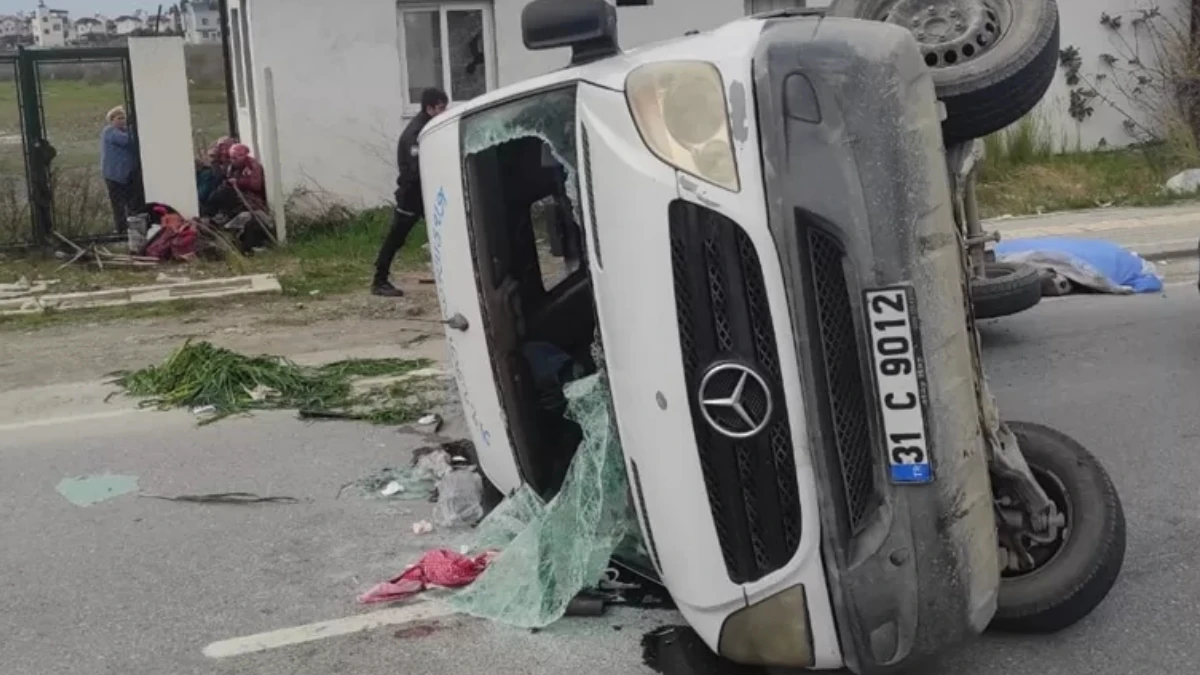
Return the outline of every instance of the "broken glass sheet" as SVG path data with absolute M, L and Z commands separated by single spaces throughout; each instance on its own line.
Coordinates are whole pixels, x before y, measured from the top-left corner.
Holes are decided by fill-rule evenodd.
M 576 88 L 570 87 L 533 94 L 472 115 L 463 120 L 463 133 L 462 152 L 465 157 L 508 142 L 524 138 L 539 138 L 549 147 L 551 155 L 566 171 L 566 193 L 572 204 L 576 222 L 583 223 L 580 211 L 577 168 L 576 135 Z
M 570 383 L 564 388 L 570 418 L 581 426 L 584 435 L 559 494 L 545 505 L 528 486 L 521 487 L 479 525 L 471 550 L 476 553 L 497 548 L 503 551 L 483 575 L 468 588 L 450 598 L 448 604 L 459 612 L 525 628 L 544 628 L 563 616 L 570 601 L 582 590 L 594 586 L 602 576 L 617 546 L 638 529 L 630 504 L 623 456 L 610 411 L 607 383 L 602 372 Z

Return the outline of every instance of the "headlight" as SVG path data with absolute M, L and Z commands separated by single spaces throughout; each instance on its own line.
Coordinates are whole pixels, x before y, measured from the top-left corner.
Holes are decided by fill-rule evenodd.
M 742 609 L 726 618 L 718 643 L 720 655 L 740 664 L 797 668 L 811 667 L 814 662 L 814 648 L 810 629 L 805 589 L 802 585 L 797 585 L 757 604 Z
M 735 192 L 740 189 L 733 148 L 730 138 L 729 121 L 722 79 L 716 67 L 707 62 L 677 61 L 643 65 L 630 73 L 626 82 L 626 96 L 637 127 L 648 148 L 666 163 L 706 181 Z

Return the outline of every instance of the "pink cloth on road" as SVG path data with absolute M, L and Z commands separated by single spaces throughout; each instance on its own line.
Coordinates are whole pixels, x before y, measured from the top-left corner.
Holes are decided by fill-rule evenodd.
M 409 598 L 431 587 L 459 588 L 469 585 L 482 574 L 495 555 L 492 551 L 472 558 L 449 550 L 435 550 L 427 553 L 415 564 L 410 566 L 400 575 L 388 581 L 378 584 L 359 597 L 359 601 L 364 604 L 392 602 Z

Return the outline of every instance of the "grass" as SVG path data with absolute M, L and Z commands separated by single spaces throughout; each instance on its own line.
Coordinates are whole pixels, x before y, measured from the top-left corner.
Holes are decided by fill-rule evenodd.
M 111 230 L 111 214 L 106 191 L 99 169 L 99 136 L 107 110 L 124 103 L 124 88 L 120 81 L 99 82 L 86 80 L 43 79 L 42 93 L 46 135 L 58 153 L 52 165 L 56 228 L 67 234 L 99 233 Z M 12 81 L 0 81 L 0 245 L 28 240 L 30 224 L 26 190 L 20 111 L 16 84 Z M 198 151 L 228 131 L 224 88 L 214 84 L 192 84 L 190 89 L 194 143 Z
M 269 356 L 250 357 L 206 343 L 188 341 L 162 364 L 133 372 L 119 373 L 115 383 L 131 396 L 143 398 L 143 406 L 162 409 L 181 408 L 208 408 L 208 416 L 200 424 L 208 424 L 230 416 L 258 410 L 296 409 L 307 415 L 335 415 L 382 424 L 402 424 L 416 420 L 430 404 L 428 397 L 436 378 L 413 375 L 419 370 L 431 366 L 433 362 L 423 359 L 346 360 L 318 367 L 301 367 L 281 357 Z M 354 381 L 363 378 L 408 376 L 386 385 L 356 391 Z
M 288 246 L 249 257 L 236 257 L 220 262 L 199 261 L 185 265 L 166 265 L 146 270 L 107 268 L 102 271 L 93 266 L 74 265 L 59 269 L 63 262 L 53 258 L 0 258 L 0 283 L 10 283 L 22 277 L 29 279 L 59 279 L 54 292 L 72 292 L 153 284 L 160 273 L 183 275 L 196 279 L 263 273 L 277 274 L 283 289 L 283 295 L 240 299 L 239 302 L 273 302 L 367 290 L 373 273 L 375 257 L 390 225 L 391 209 L 378 209 L 354 215 L 336 214 L 314 221 L 294 223 L 297 228 Z M 0 316 L 0 330 L 28 330 L 72 321 L 147 318 L 184 315 L 220 307 L 228 301 L 218 299 L 211 301 L 189 300 L 155 304 L 14 316 Z M 423 247 L 427 240 L 424 226 L 418 226 L 413 230 L 405 247 L 397 257 L 396 268 L 400 270 L 420 270 L 428 263 L 428 256 Z
M 1194 199 L 1196 195 L 1165 194 L 1162 185 L 1178 171 L 1197 165 L 1192 153 L 1180 151 L 1177 146 L 1165 143 L 1117 149 L 1055 153 L 1056 149 L 1069 147 L 1065 139 L 1055 140 L 1033 116 L 1026 118 L 1013 127 L 985 139 L 986 156 L 978 187 L 981 215 L 988 217 L 1114 206 L 1153 206 Z

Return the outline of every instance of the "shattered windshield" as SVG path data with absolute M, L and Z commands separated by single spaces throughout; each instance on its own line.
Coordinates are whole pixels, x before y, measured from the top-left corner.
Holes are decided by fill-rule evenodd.
M 548 146 L 553 157 L 566 171 L 566 192 L 577 222 L 581 222 L 577 174 L 576 135 L 576 87 L 572 86 L 533 94 L 472 115 L 463 121 L 462 153 L 466 157 L 511 141 L 527 138 L 538 138 Z

